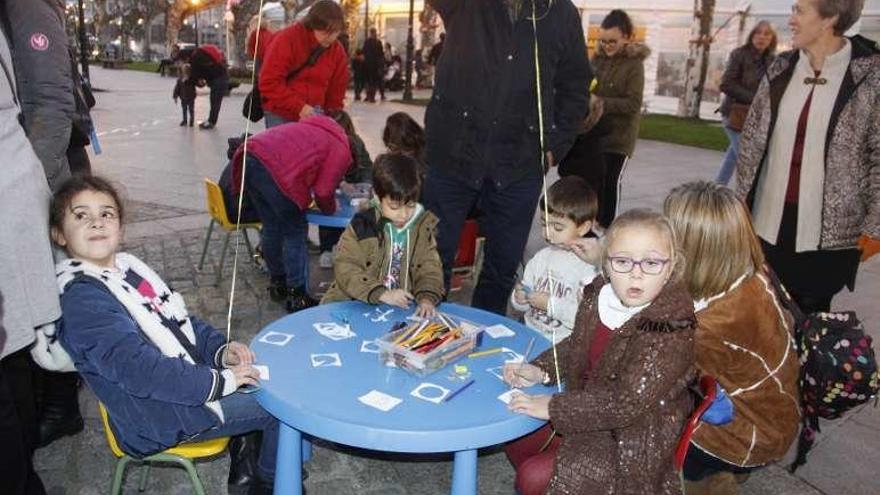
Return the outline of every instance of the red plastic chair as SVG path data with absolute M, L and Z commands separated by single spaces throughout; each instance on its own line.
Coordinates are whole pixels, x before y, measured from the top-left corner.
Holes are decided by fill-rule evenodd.
M 452 291 L 459 290 L 464 280 L 469 279 L 475 282 L 479 276 L 480 271 L 482 267 L 482 250 L 483 238 L 479 237 L 478 222 L 474 219 L 468 219 L 463 226 L 458 245 L 455 259 L 453 265 L 453 274 Z
M 683 467 L 684 461 L 690 445 L 690 440 L 704 413 L 710 406 L 716 397 L 716 379 L 712 376 L 705 375 L 700 378 L 700 388 L 702 396 L 702 400 L 692 414 L 687 423 L 683 433 L 676 448 L 674 460 L 674 465 L 677 472 L 681 472 Z

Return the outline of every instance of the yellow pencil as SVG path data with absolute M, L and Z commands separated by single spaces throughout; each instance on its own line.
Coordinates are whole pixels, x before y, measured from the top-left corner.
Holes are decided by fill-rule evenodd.
M 503 349 L 499 347 L 498 348 L 494 348 L 478 352 L 472 353 L 468 355 L 468 358 L 476 358 L 485 356 L 490 355 L 501 352 Z

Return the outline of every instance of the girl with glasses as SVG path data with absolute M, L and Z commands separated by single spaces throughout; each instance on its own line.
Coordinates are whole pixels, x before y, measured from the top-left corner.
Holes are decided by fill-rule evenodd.
M 605 277 L 598 277 L 585 289 L 572 335 L 556 347 L 557 363 L 552 348 L 529 364 L 506 365 L 503 378 L 511 386 L 518 387 L 565 382 L 565 391 L 551 395 L 515 394 L 509 405 L 511 411 L 550 421 L 548 426 L 507 446 L 505 450 L 516 469 L 516 488 L 520 494 L 547 493 L 680 493 L 680 483 L 672 465 L 675 445 L 694 404 L 687 387 L 693 376 L 695 318 L 692 300 L 678 278 L 681 256 L 672 227 L 664 215 L 640 208 L 620 215 L 608 229 L 602 265 Z

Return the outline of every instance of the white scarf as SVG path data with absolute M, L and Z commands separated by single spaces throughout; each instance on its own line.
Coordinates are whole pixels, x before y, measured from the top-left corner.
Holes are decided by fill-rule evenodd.
M 78 276 L 87 276 L 100 281 L 123 306 L 136 323 L 141 331 L 166 357 L 179 357 L 192 364 L 196 364 L 186 349 L 163 323 L 162 317 L 177 322 L 182 333 L 192 346 L 196 346 L 196 337 L 182 296 L 168 287 L 158 274 L 136 257 L 127 253 L 116 253 L 116 269 L 102 268 L 84 261 L 73 259 L 68 259 L 55 264 L 59 291 L 63 295 L 67 285 Z M 135 272 L 151 285 L 158 297 L 152 300 L 143 295 L 125 280 L 125 273 L 130 269 Z M 57 341 L 53 328 L 52 336 L 45 339 L 46 351 L 62 361 L 73 362 Z M 224 422 L 224 416 L 217 400 L 204 403 L 210 409 Z M 213 388 L 218 386 L 219 373 L 215 372 Z
M 606 283 L 600 290 L 597 303 L 599 316 L 602 323 L 611 330 L 615 330 L 621 327 L 630 319 L 650 304 L 650 303 L 641 306 L 629 307 L 623 304 L 622 302 L 614 292 L 610 283 Z

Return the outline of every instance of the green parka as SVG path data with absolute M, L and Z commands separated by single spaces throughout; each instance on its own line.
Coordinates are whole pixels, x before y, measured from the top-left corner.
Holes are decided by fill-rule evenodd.
M 644 61 L 650 53 L 650 49 L 641 43 L 630 43 L 612 57 L 607 56 L 600 46 L 592 61 L 597 84 L 594 94 L 603 100 L 603 125 L 611 131 L 603 139 L 604 152 L 632 155 L 639 132 L 640 117 L 643 99 L 644 81 Z

